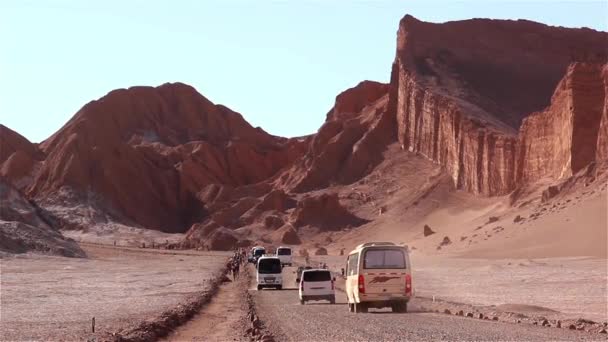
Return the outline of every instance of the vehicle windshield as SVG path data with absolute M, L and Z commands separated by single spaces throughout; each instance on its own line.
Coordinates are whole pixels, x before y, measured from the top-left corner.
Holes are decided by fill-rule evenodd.
M 261 256 L 265 254 L 265 249 L 260 249 L 262 248 L 258 249 L 254 250 L 254 251 L 253 255 L 256 256 Z
M 318 282 L 331 281 L 331 275 L 329 271 L 305 271 L 303 274 L 303 280 L 306 282 Z
M 277 255 L 291 255 L 291 249 L 287 248 L 279 248 L 277 251 Z
M 281 273 L 282 269 L 281 268 L 281 263 L 279 259 L 273 258 L 270 258 L 266 259 L 260 259 L 258 265 L 258 273 L 263 274 L 274 274 Z
M 364 262 L 364 269 L 405 269 L 406 265 L 405 256 L 402 250 L 396 249 L 373 249 L 365 251 Z

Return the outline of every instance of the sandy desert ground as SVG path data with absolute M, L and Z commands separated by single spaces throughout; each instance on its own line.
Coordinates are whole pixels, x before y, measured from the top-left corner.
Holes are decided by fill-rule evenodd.
M 428 256 L 414 252 L 412 258 L 415 296 L 439 299 L 478 306 L 494 306 L 501 310 L 529 315 L 541 315 L 550 319 L 569 319 L 585 318 L 600 322 L 608 321 L 607 263 L 605 259 L 589 258 L 504 259 L 476 259 L 454 258 L 442 256 Z M 345 264 L 345 257 L 329 256 L 316 256 L 311 259 L 315 262 L 326 262 L 338 275 Z
M 124 326 L 152 316 L 177 305 L 190 295 L 204 290 L 210 280 L 224 265 L 227 254 L 222 252 L 211 252 L 144 250 L 82 245 L 91 259 L 81 259 L 28 255 L 18 256 L 0 259 L 1 292 L 0 340 L 6 341 L 25 340 L 84 340 L 90 333 L 92 316 L 96 318 L 96 333 L 113 332 Z

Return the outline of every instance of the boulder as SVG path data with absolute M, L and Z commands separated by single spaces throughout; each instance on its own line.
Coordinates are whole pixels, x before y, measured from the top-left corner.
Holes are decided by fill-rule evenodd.
M 431 227 L 425 224 L 424 226 L 424 230 L 423 233 L 425 237 L 429 236 L 436 233 L 431 228 Z

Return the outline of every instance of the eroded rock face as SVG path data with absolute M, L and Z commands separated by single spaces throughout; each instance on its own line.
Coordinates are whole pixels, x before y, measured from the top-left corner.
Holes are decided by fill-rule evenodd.
M 568 177 L 579 171 L 597 159 L 605 158 L 602 151 L 603 147 L 601 130 L 606 128 L 599 124 L 606 112 L 606 74 L 602 72 L 607 66 L 595 63 L 573 63 L 568 69 L 565 76 L 558 85 L 552 98 L 551 105 L 543 111 L 534 113 L 525 119 L 520 130 L 520 151 L 518 157 L 518 183 L 533 181 L 545 177 L 552 177 L 556 179 Z
M 608 64 L 605 64 L 602 70 L 602 76 L 604 84 L 604 99 L 603 110 L 600 122 L 600 126 L 598 132 L 598 137 L 596 151 L 596 160 L 608 160 Z
M 36 145 L 30 142 L 24 137 L 5 126 L 0 124 L 0 176 L 6 179 L 19 189 L 23 190 L 31 183 L 33 175 L 39 162 L 44 159 L 44 154 L 40 151 Z
M 86 255 L 73 240 L 65 239 L 53 225 L 53 223 L 49 218 L 44 216 L 42 210 L 26 199 L 7 179 L 0 177 L 0 252 L 17 253 L 33 252 L 71 257 L 85 257 Z
M 552 27 L 528 21 L 511 21 L 478 19 L 438 24 L 421 22 L 410 16 L 405 16 L 400 23 L 397 40 L 397 53 L 391 76 L 389 110 L 396 113 L 397 136 L 403 147 L 442 164 L 451 175 L 457 187 L 475 193 L 487 195 L 499 195 L 513 190 L 517 184 L 518 139 L 517 128 L 524 117 L 549 105 L 552 93 L 573 60 L 605 61 L 608 54 L 608 34 L 587 29 L 571 29 Z M 580 139 L 581 146 L 588 146 L 592 142 Z M 576 164 L 583 163 L 590 157 L 583 157 Z
M 41 198 L 69 190 L 71 194 L 84 200 L 91 194 L 102 198 L 102 206 L 133 223 L 149 228 L 172 232 L 183 232 L 206 214 L 197 193 L 208 184 L 240 186 L 267 179 L 299 157 L 305 150 L 305 142 L 271 136 L 260 129 L 251 127 L 240 115 L 223 106 L 214 104 L 187 85 L 176 83 L 155 87 L 137 87 L 112 91 L 107 95 L 86 105 L 60 130 L 40 146 L 48 156 L 29 191 L 30 197 Z
M 364 81 L 355 87 L 347 90 L 337 96 L 335 106 L 328 114 L 326 121 L 313 138 L 303 159 L 281 175 L 277 183 L 281 187 L 297 192 L 304 192 L 325 187 L 334 182 L 342 184 L 348 184 L 357 180 L 366 174 L 381 161 L 382 153 L 387 145 L 395 139 L 395 131 L 394 116 L 387 111 L 388 97 L 388 85 L 369 81 Z
M 351 213 L 341 205 L 337 194 L 334 193 L 308 196 L 301 200 L 292 215 L 292 220 L 293 226 L 297 228 L 308 225 L 320 228 L 324 230 L 335 230 L 348 227 L 355 227 L 368 222 Z
M 299 237 L 297 232 L 293 226 L 289 224 L 286 224 L 271 234 L 271 240 L 275 243 L 280 244 L 297 245 L 302 243 Z

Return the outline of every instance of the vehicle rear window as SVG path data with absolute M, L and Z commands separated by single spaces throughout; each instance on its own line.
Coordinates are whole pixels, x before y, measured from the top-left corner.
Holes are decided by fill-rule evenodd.
M 331 281 L 331 276 L 329 271 L 305 271 L 304 274 L 304 281 L 309 282 L 314 282 Z
M 405 256 L 402 250 L 392 249 L 374 249 L 365 251 L 364 262 L 364 269 L 402 269 L 406 268 Z
M 278 248 L 277 255 L 291 255 L 291 249 L 285 248 L 280 248 L 279 250 Z
M 279 259 L 272 258 L 270 259 L 263 259 L 259 260 L 258 267 L 258 273 L 263 274 L 272 274 L 281 273 L 282 269 L 281 268 L 281 263 Z
M 256 256 L 260 256 L 265 254 L 265 249 L 257 249 L 254 251 L 254 255 Z

